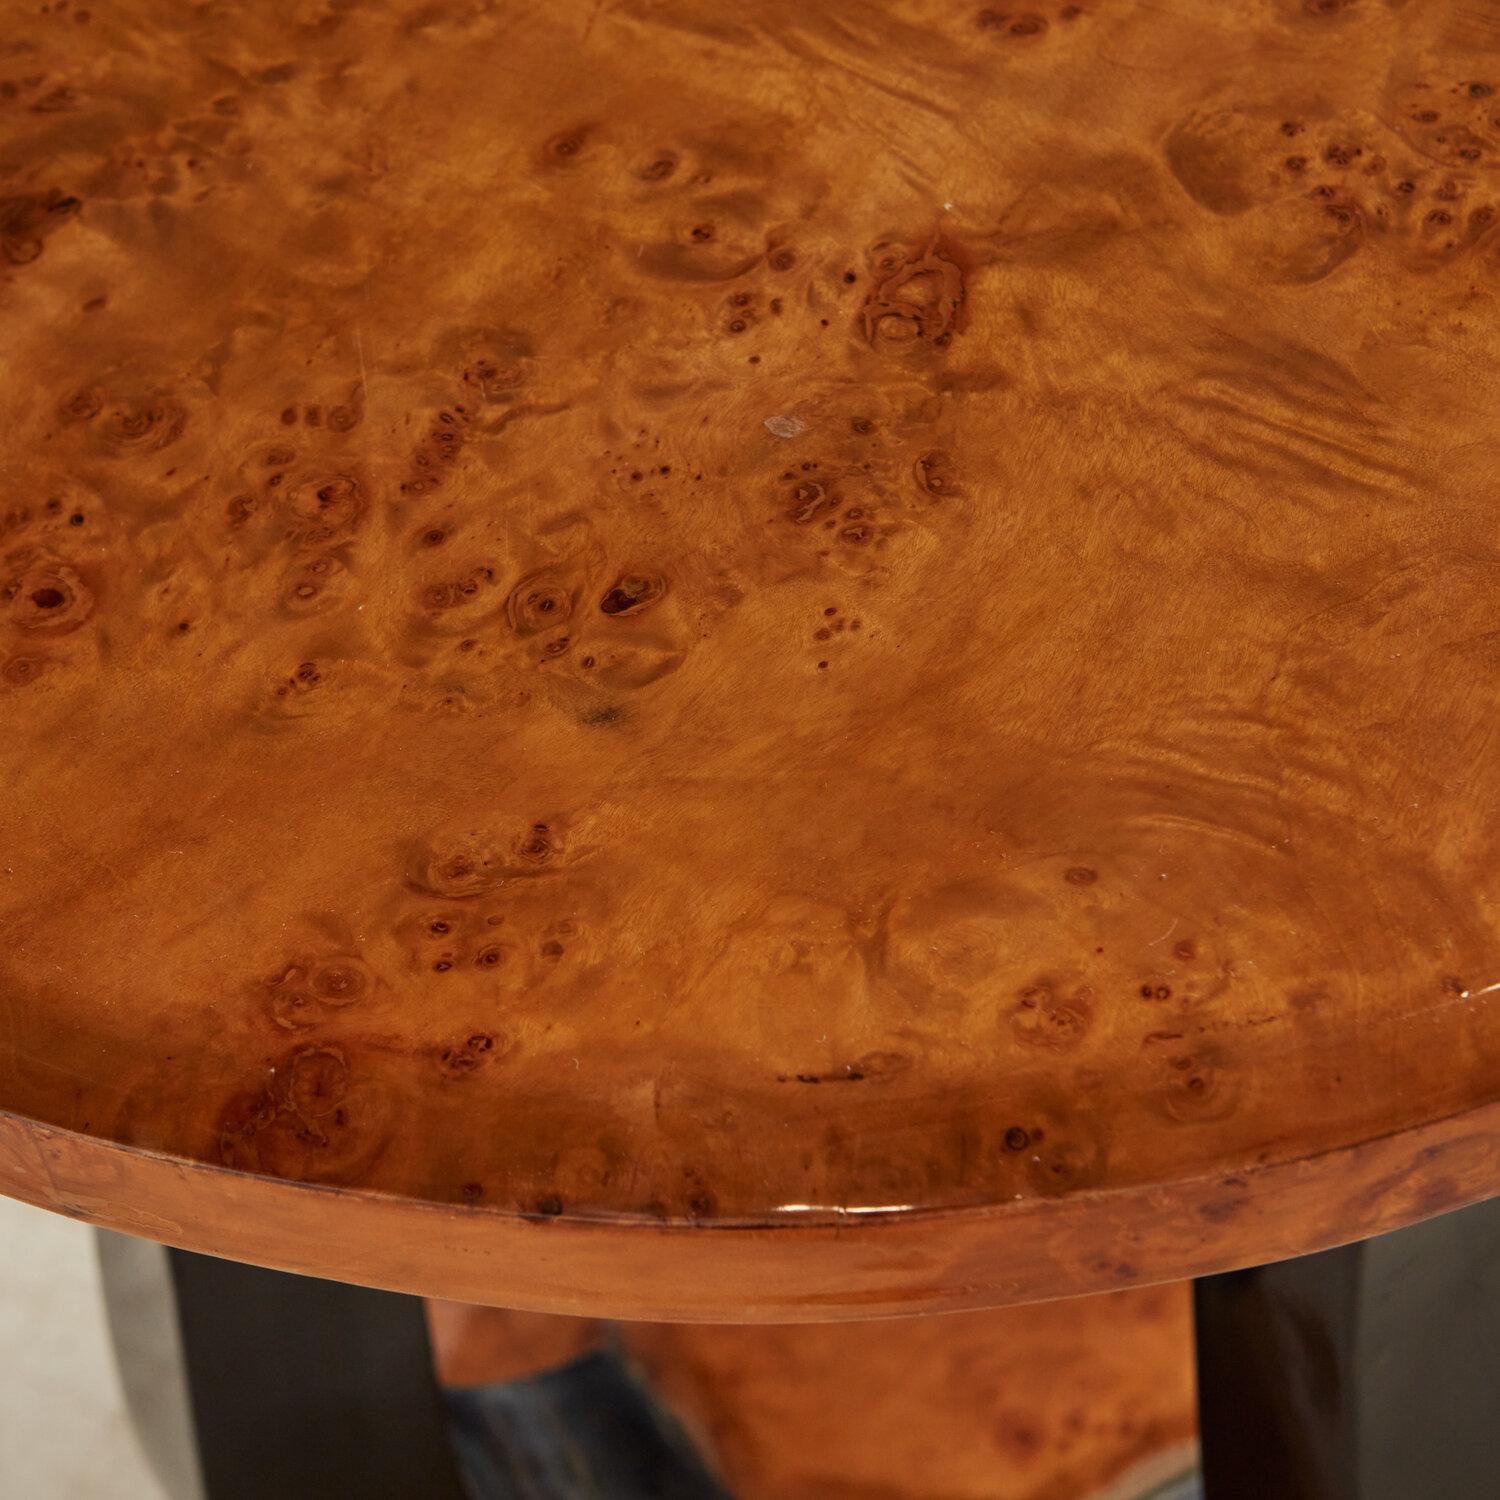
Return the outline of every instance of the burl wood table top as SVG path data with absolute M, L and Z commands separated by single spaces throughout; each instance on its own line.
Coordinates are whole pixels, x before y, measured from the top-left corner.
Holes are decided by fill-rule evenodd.
M 1022 1300 L 1222 1269 L 1371 1233 L 1500 1190 L 1496 272 L 1500 262 L 1500 10 L 1480 4 L 1318 0 L 1000 5 L 687 0 L 2 4 L 0 32 L 0 1184 L 49 1207 L 228 1255 L 471 1300 L 654 1316 L 826 1317 Z

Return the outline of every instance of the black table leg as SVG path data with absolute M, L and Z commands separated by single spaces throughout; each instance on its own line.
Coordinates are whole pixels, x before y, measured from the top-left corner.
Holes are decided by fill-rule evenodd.
M 445 1405 L 433 1371 L 422 1304 L 416 1298 L 297 1276 L 107 1236 L 100 1241 L 106 1296 L 128 1398 L 150 1457 L 176 1500 L 344 1500 L 461 1500 L 465 1493 L 448 1439 Z M 132 1367 L 154 1371 L 148 1382 L 132 1376 Z
M 102 1231 L 97 1240 L 112 1337 L 134 1425 L 170 1500 L 510 1500 L 729 1500 L 682 1428 L 618 1350 L 607 1348 L 521 1380 L 443 1393 L 434 1374 L 421 1300 L 240 1265 Z
M 1196 1282 L 1195 1302 L 1205 1500 L 1493 1500 L 1500 1495 L 1500 1203 L 1499 1199 L 1359 1244 Z

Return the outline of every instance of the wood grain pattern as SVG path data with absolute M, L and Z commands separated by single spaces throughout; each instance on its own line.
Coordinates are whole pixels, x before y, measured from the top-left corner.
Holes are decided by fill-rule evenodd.
M 0 1179 L 7 1191 L 188 1245 L 471 1301 L 670 1317 L 828 1316 L 1017 1300 L 1211 1270 L 1343 1240 L 1496 1192 L 1499 1067 L 1493 507 L 1500 32 L 1475 5 L 1299 0 L 1059 5 L 576 3 L 0 4 Z
M 658 1390 L 683 1418 L 738 1500 L 1090 1500 L 1133 1498 L 1193 1467 L 1196 1423 L 1191 1312 L 1187 1286 L 1178 1285 L 952 1316 L 796 1327 L 708 1327 L 678 1324 L 621 1324 L 619 1336 Z
M 1068 1500 L 1134 1496 L 1193 1467 L 1196 1426 L 1192 1310 L 1186 1283 L 938 1318 L 884 1319 L 851 1324 L 769 1327 L 599 1322 L 440 1302 L 427 1304 L 435 1365 L 445 1386 L 470 1387 L 540 1376 L 608 1343 L 628 1356 L 651 1389 L 684 1422 L 697 1448 L 737 1500 Z

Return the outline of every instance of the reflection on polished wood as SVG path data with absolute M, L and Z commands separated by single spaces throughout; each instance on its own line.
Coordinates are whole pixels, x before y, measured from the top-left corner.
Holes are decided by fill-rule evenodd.
M 623 1345 L 641 1362 L 655 1387 L 684 1418 L 739 1500 L 1067 1500 L 1137 1495 L 1192 1466 L 1195 1425 L 1190 1307 L 1187 1286 L 1179 1285 L 942 1317 L 783 1327 L 708 1327 L 666 1324 L 620 1324 Z
M 603 1346 L 608 1326 L 593 1320 L 555 1316 L 429 1299 L 424 1305 L 437 1378 L 447 1388 L 465 1388 L 520 1380 L 558 1368 Z
M 1076 1500 L 1081 1496 L 1138 1495 L 1153 1483 L 1191 1468 L 1195 1427 L 1191 1316 L 1187 1286 L 1176 1285 L 936 1318 L 875 1320 L 849 1324 L 777 1327 L 625 1323 L 607 1333 L 637 1364 L 652 1389 L 685 1422 L 698 1447 L 739 1500 Z M 607 1327 L 596 1322 L 450 1304 L 428 1304 L 439 1377 L 449 1386 L 478 1386 L 540 1375 L 598 1347 Z
M 460 1299 L 657 1317 L 820 1318 L 1000 1303 L 1218 1270 L 1364 1235 L 1484 1196 L 1500 1181 L 1494 461 L 1500 22 L 1480 6 L 1341 0 L 809 6 L 797 0 L 204 4 L 0 4 L 0 1188 L 73 1214 L 213 1252 Z

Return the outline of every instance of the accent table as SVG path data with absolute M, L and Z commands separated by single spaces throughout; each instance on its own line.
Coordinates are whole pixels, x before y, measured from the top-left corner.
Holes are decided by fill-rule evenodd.
M 1496 1493 L 1500 1459 L 1455 1390 L 1494 1391 L 1493 1208 L 1433 1219 L 1500 1194 L 1500 788 L 1495 270 L 1500 261 L 1500 9 L 1458 0 L 1102 0 L 1058 5 L 677 0 L 0 4 L 0 1190 L 186 1252 L 409 1294 L 593 1318 L 785 1324 L 973 1310 L 1198 1279 L 1207 1494 L 1408 1498 L 1406 1462 L 1450 1500 Z

